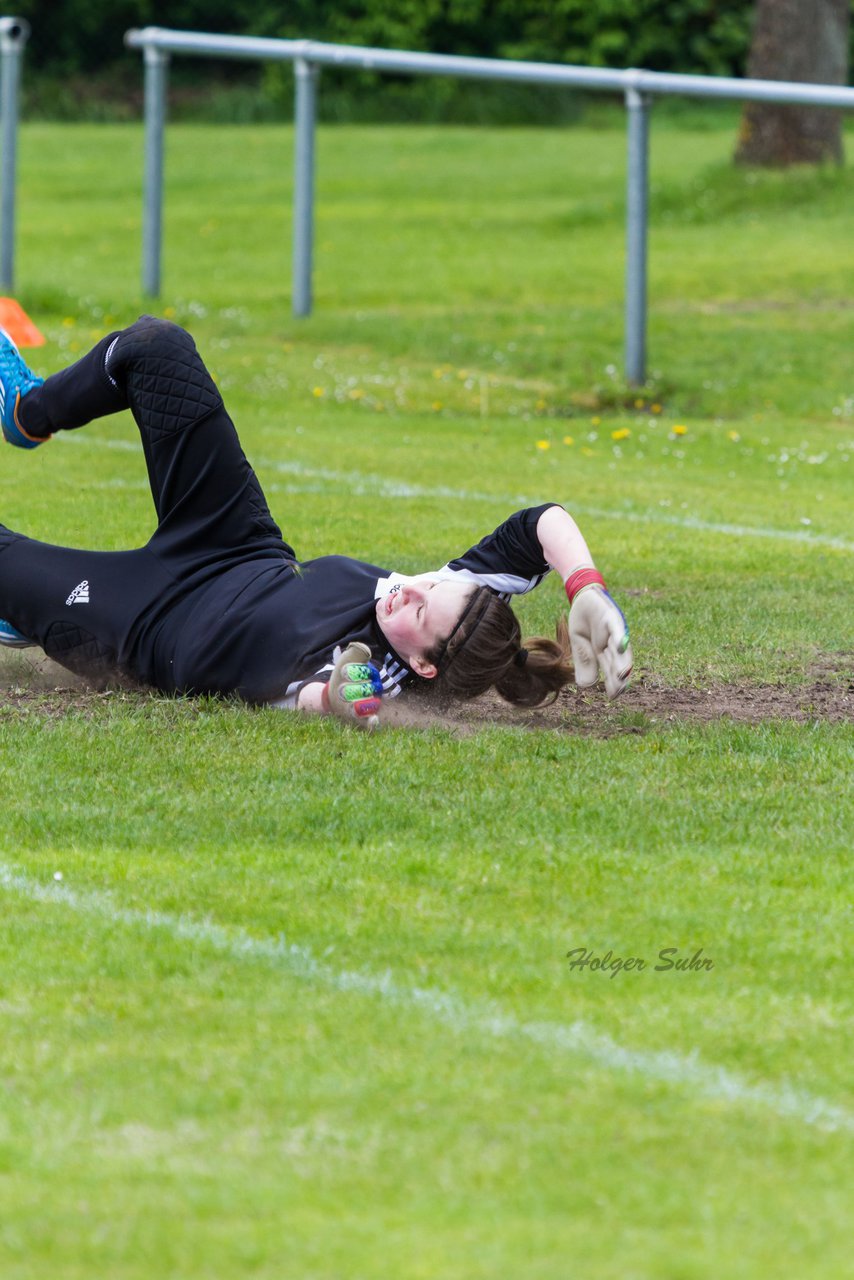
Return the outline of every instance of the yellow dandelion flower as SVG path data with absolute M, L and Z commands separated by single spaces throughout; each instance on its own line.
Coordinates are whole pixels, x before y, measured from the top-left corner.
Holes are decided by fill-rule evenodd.
M 584 457 L 589 457 L 594 456 L 594 451 L 588 447 L 583 446 L 581 451 Z
M 651 406 L 651 411 L 655 414 L 660 414 L 662 410 L 661 404 L 657 403 L 653 403 Z
M 320 387 L 315 387 L 313 390 L 314 397 L 318 398 L 322 398 L 325 394 L 324 388 Z
M 546 401 L 542 399 L 538 399 L 535 406 L 538 411 L 544 410 L 547 406 Z
M 730 441 L 737 442 L 741 439 L 739 432 L 735 430 L 731 430 L 727 433 L 727 437 Z
M 590 421 L 592 426 L 597 427 L 601 424 L 601 419 L 597 416 L 593 416 Z
M 63 327 L 70 328 L 75 326 L 76 320 L 72 317 L 65 317 L 62 322 Z
M 551 446 L 550 441 L 544 439 L 536 441 L 536 447 L 541 450 L 548 450 Z
M 644 408 L 644 403 L 645 403 L 643 399 L 638 398 L 634 402 L 634 407 L 639 410 Z
M 348 393 L 350 399 L 355 400 L 361 399 L 364 395 L 364 390 L 357 388 L 352 388 Z
M 442 410 L 443 406 L 442 402 L 438 401 L 434 401 L 432 405 L 432 409 L 437 412 Z
M 568 446 L 572 446 L 575 442 L 573 437 L 569 435 L 563 437 L 563 443 Z
M 673 425 L 672 431 L 673 435 L 678 436 L 683 436 L 687 433 L 688 429 L 686 425 L 681 424 Z
M 624 427 L 619 429 L 612 431 L 611 436 L 614 441 L 621 441 L 630 437 L 631 433 L 630 428 Z
M 163 311 L 164 317 L 170 319 L 175 316 L 176 310 L 174 306 L 166 306 Z M 105 316 L 105 323 L 112 323 L 112 317 Z

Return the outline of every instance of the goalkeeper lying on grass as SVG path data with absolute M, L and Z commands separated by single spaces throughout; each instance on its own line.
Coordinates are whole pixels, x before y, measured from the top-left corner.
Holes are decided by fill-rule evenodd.
M 107 336 L 73 366 L 42 381 L 27 368 L 10 339 L 0 335 L 0 422 L 7 443 L 33 449 L 57 432 L 130 407 L 139 428 L 159 525 L 145 548 L 119 552 L 80 551 L 41 543 L 0 527 L 0 642 L 17 647 L 35 644 L 69 670 L 90 677 L 119 672 L 165 692 L 236 694 L 249 702 L 320 712 L 373 724 L 382 702 L 410 684 L 434 680 L 443 693 L 467 699 L 494 687 L 510 703 L 534 707 L 573 678 L 583 688 L 597 683 L 601 669 L 610 698 L 622 692 L 632 668 L 626 619 L 609 596 L 574 519 L 559 505 L 549 504 L 517 512 L 475 546 L 434 573 L 410 577 L 337 555 L 302 562 L 281 536 L 223 404 L 189 334 L 172 324 L 145 316 L 127 329 Z M 537 636 L 522 642 L 518 622 L 506 600 L 536 587 L 552 567 L 566 583 L 570 620 L 559 625 L 557 641 Z

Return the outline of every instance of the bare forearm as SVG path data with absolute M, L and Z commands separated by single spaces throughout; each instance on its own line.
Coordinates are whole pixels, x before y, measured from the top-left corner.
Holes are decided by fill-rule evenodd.
M 302 687 L 297 700 L 297 706 L 298 710 L 312 714 L 328 714 L 328 704 L 325 703 L 323 695 L 327 685 L 322 682 L 312 682 Z
M 565 583 L 573 571 L 583 565 L 594 565 L 593 557 L 581 532 L 573 518 L 562 507 L 552 506 L 542 514 L 537 523 L 537 536 L 543 550 L 544 557 Z

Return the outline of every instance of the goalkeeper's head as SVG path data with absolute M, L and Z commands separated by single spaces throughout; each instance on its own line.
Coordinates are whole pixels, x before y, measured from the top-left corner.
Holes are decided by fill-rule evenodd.
M 522 706 L 537 706 L 573 679 L 566 622 L 562 619 L 558 624 L 556 640 L 534 635 L 522 641 L 519 622 L 510 606 L 485 586 L 474 589 L 459 618 L 446 637 L 434 645 L 425 656 L 437 675 L 437 690 L 461 698 L 476 697 L 494 686 L 500 695 L 510 702 Z

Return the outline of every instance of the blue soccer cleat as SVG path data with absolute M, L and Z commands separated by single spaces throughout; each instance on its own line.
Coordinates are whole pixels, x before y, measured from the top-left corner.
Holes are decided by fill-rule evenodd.
M 22 648 L 35 647 L 35 642 L 29 639 L 9 623 L 0 619 L 0 645 L 11 648 Z
M 28 392 L 41 385 L 44 380 L 33 373 L 21 357 L 15 344 L 6 332 L 0 329 L 0 426 L 6 442 L 20 448 L 33 449 L 44 443 L 46 438 L 33 437 L 25 431 L 18 420 L 18 408 L 20 401 Z

